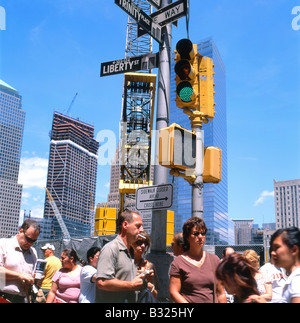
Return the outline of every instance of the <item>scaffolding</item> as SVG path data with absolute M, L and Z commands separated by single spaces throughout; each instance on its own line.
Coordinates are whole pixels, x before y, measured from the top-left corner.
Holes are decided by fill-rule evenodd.
M 128 73 L 124 75 L 123 97 L 123 101 L 121 117 L 121 137 L 120 154 L 121 176 L 119 188 L 120 197 L 119 208 L 119 213 L 125 209 L 126 199 L 131 207 L 135 198 L 136 189 L 141 186 L 147 186 L 152 184 L 150 180 L 151 160 L 151 132 L 153 128 L 153 122 L 154 106 L 156 83 L 156 75 L 151 74 L 151 70 L 146 72 L 134 73 Z M 148 34 L 138 37 L 138 24 L 130 16 L 128 17 L 126 47 L 125 54 L 126 58 L 134 56 L 144 55 L 152 53 L 152 38 Z M 148 1 L 142 0 L 134 0 L 135 4 L 143 10 L 146 14 L 151 14 L 152 9 Z

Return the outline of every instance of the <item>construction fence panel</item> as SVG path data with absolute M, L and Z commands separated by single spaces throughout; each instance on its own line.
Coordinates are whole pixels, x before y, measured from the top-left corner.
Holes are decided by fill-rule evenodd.
M 37 241 L 34 246 L 37 252 L 39 259 L 44 259 L 43 251 L 41 248 L 47 243 L 54 245 L 55 249 L 54 255 L 60 258 L 62 251 L 70 248 L 75 250 L 79 258 L 85 261 L 87 261 L 86 255 L 88 250 L 93 247 L 99 247 L 101 250 L 105 244 L 113 240 L 117 235 L 109 235 L 107 236 L 103 236 L 87 238 L 77 239 L 66 240 L 62 239 L 58 240 L 49 240 Z

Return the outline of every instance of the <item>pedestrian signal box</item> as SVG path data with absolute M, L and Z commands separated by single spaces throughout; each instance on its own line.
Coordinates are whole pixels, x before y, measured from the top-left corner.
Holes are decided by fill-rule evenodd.
M 164 128 L 160 130 L 159 145 L 159 165 L 169 168 L 174 168 L 182 170 L 193 169 L 195 168 L 196 154 L 196 136 L 193 132 L 189 131 L 174 123 L 170 127 Z
M 220 148 L 212 147 L 206 147 L 204 150 L 203 174 L 203 182 L 206 183 L 212 183 L 216 184 L 220 182 L 221 182 L 222 174 L 222 152 Z

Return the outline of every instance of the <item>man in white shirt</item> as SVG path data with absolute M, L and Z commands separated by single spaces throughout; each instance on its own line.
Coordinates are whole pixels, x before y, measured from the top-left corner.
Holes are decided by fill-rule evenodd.
M 38 238 L 40 231 L 40 225 L 34 220 L 29 219 L 24 222 L 16 236 L 8 239 L 0 239 L 0 296 L 13 303 L 22 303 L 26 302 L 26 296 L 28 296 L 30 287 L 33 285 L 34 281 L 33 272 L 37 259 L 37 255 L 36 250 L 32 247 Z

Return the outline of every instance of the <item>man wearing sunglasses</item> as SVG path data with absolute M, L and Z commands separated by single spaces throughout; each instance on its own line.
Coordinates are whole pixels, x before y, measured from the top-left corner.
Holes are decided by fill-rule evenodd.
M 12 303 L 25 303 L 30 288 L 34 282 L 33 272 L 37 259 L 37 255 L 36 250 L 32 247 L 38 238 L 40 231 L 40 225 L 35 221 L 27 218 L 24 222 L 16 236 L 8 239 L 0 239 L 0 296 Z

